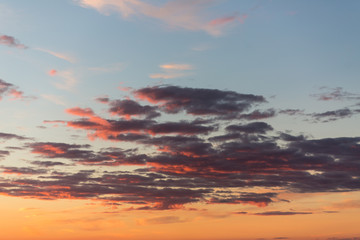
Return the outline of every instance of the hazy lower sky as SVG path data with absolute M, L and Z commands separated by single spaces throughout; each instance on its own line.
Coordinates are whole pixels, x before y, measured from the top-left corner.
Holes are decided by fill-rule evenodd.
M 360 211 L 360 46 L 360 1 L 352 0 L 277 0 L 242 1 L 227 0 L 0 0 L 0 182 L 1 240 L 208 240 L 305 239 L 331 240 L 360 239 L 359 221 Z

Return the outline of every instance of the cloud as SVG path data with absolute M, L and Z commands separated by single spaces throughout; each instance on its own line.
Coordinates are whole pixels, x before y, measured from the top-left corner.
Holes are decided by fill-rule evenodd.
M 126 99 L 128 100 L 115 100 L 110 102 L 110 104 L 111 108 L 109 110 L 112 114 L 124 117 L 127 119 L 129 119 L 135 116 L 146 116 L 146 118 L 154 118 L 160 116 L 160 112 L 157 112 L 157 107 L 149 106 L 150 105 L 143 106 L 136 102 L 137 101 L 130 100 Z
M 283 216 L 296 215 L 313 214 L 312 212 L 301 212 L 285 211 L 269 211 L 265 212 L 256 213 L 253 215 L 266 216 Z M 282 237 L 281 239 L 283 239 Z
M 6 156 L 10 155 L 10 152 L 8 151 L 0 150 L 0 159 L 4 159 Z
M 74 57 L 68 54 L 64 53 L 57 52 L 50 50 L 42 48 L 34 48 L 34 49 L 39 51 L 44 52 L 51 55 L 55 57 L 66 61 L 70 63 L 75 63 L 76 61 Z
M 28 140 L 31 138 L 24 137 L 16 134 L 6 133 L 0 132 L 0 139 L 11 140 L 9 139 L 24 140 Z
M 335 110 L 331 111 L 328 111 L 320 113 L 314 113 L 309 115 L 316 121 L 326 122 L 335 121 L 341 119 L 348 118 L 354 115 L 355 114 L 359 113 L 359 111 L 354 111 L 347 108 L 344 108 Z
M 177 113 L 181 111 L 184 111 L 189 114 L 198 115 L 212 115 L 227 118 L 236 118 L 242 112 L 250 108 L 253 104 L 265 102 L 265 100 L 262 96 L 258 96 L 249 94 L 241 94 L 231 91 L 224 91 L 213 89 L 203 89 L 185 88 L 174 86 L 156 86 L 154 87 L 147 87 L 134 91 L 134 95 L 139 99 L 148 101 L 154 104 L 160 105 L 163 110 L 168 113 Z
M 57 74 L 57 71 L 54 69 L 52 69 L 47 73 L 51 76 L 53 76 Z
M 356 200 L 348 199 L 349 200 L 344 200 L 340 202 L 333 203 L 333 204 L 329 206 L 332 209 L 339 209 L 337 210 L 343 209 L 347 209 L 360 208 L 360 200 Z
M 149 77 L 155 79 L 168 79 L 179 78 L 185 76 L 186 76 L 186 74 L 178 72 L 179 73 L 160 73 L 150 74 Z
M 170 64 L 166 64 L 160 65 L 160 67 L 163 71 L 163 73 L 160 73 L 150 74 L 149 77 L 152 78 L 169 79 L 182 77 L 187 76 L 191 73 L 187 72 L 184 71 L 192 70 L 194 68 L 192 65 L 188 64 L 180 64 L 168 63 Z
M 161 224 L 168 224 L 175 223 L 184 222 L 184 220 L 181 220 L 179 217 L 175 216 L 166 216 L 162 217 L 158 217 L 145 219 L 138 220 L 138 224 L 143 225 Z
M 45 99 L 58 105 L 64 105 L 62 106 L 66 105 L 65 100 L 64 101 L 63 97 L 49 94 L 41 94 L 40 96 Z
M 164 64 L 159 66 L 163 69 L 183 70 L 189 70 L 193 69 L 193 66 L 192 66 L 188 64 L 175 64 L 172 63 L 168 64 Z
M 294 135 L 278 131 L 266 121 L 254 121 L 255 117 L 244 118 L 253 114 L 270 116 L 275 112 L 271 109 L 258 111 L 258 106 L 267 102 L 261 95 L 243 94 L 233 91 L 198 88 L 188 88 L 169 85 L 148 87 L 132 90 L 127 98 L 111 100 L 106 96 L 105 105 L 106 110 L 99 114 L 91 108 L 74 106 L 65 110 L 73 119 L 67 120 L 44 121 L 56 124 L 60 123 L 69 130 L 75 129 L 80 132 L 86 132 L 90 140 L 99 139 L 110 142 L 114 146 L 118 146 L 120 141 L 129 143 L 120 144 L 125 148 L 113 147 L 102 148 L 98 145 L 42 141 L 37 141 L 9 133 L 0 134 L 1 139 L 27 140 L 20 150 L 28 153 L 33 159 L 26 162 L 31 165 L 23 168 L 3 167 L 9 173 L 14 173 L 10 182 L 7 177 L 0 176 L 0 194 L 49 200 L 60 199 L 91 199 L 127 210 L 165 210 L 186 209 L 184 205 L 195 203 L 214 204 L 250 205 L 264 208 L 279 202 L 288 201 L 279 197 L 279 192 L 300 193 L 314 193 L 359 191 L 360 165 L 358 159 L 360 152 L 360 137 L 345 137 L 313 139 L 305 135 Z M 254 214 L 262 216 L 271 216 L 309 214 L 313 212 L 301 211 L 262 211 Z M 0 151 L 0 158 L 6 159 L 14 148 Z M 342 207 L 356 206 L 357 202 L 343 203 Z M 158 219 L 159 223 L 166 220 L 171 221 L 177 219 Z M 130 166 L 132 171 L 117 166 Z M 4 84 L 5 88 L 12 85 Z M 16 174 L 23 174 L 19 178 Z
M 75 76 L 74 72 L 70 70 L 66 71 L 57 71 L 55 75 L 52 75 L 57 81 L 53 83 L 57 88 L 63 90 L 70 91 L 74 90 L 74 88 L 77 84 L 78 83 L 78 79 Z
M 13 47 L 21 49 L 25 49 L 28 48 L 28 47 L 20 43 L 19 42 L 18 40 L 11 36 L 5 35 L 0 35 L 0 45 L 4 45 L 9 47 Z
M 215 19 L 211 21 L 210 20 L 210 25 L 214 26 L 227 24 L 236 20 L 237 17 L 235 16 L 227 16 L 229 17 L 224 17 Z
M 277 193 L 244 193 L 239 196 L 227 196 L 224 198 L 217 198 L 217 197 L 210 199 L 209 203 L 235 204 L 239 204 L 239 203 L 243 204 L 247 204 L 254 205 L 260 207 L 266 207 L 269 203 L 273 202 L 272 197 L 276 197 Z
M 326 101 L 335 100 L 339 101 L 346 100 L 360 100 L 360 94 L 357 94 L 344 91 L 343 88 L 340 87 L 334 88 L 323 87 L 319 89 L 323 89 L 327 90 L 327 92 L 316 94 L 312 94 L 309 96 L 315 97 L 317 100 L 322 101 Z
M 104 97 L 99 97 L 95 98 L 96 101 L 100 103 L 106 104 L 110 102 L 110 98 L 107 96 L 102 96 Z
M 34 175 L 43 174 L 47 172 L 46 170 L 41 169 L 37 169 L 25 167 L 6 167 L 2 166 L 0 169 L 3 169 L 3 174 L 8 174 L 25 175 Z
M 120 13 L 124 18 L 128 18 L 132 16 L 139 17 L 143 16 L 155 19 L 165 23 L 170 27 L 176 29 L 182 29 L 192 31 L 202 31 L 214 36 L 219 36 L 223 34 L 223 28 L 226 24 L 235 20 L 228 17 L 212 20 L 206 17 L 206 9 L 215 4 L 217 2 L 213 0 L 205 0 L 185 1 L 177 0 L 169 1 L 161 5 L 153 5 L 147 2 L 139 0 L 126 0 L 122 1 L 104 0 L 77 0 L 80 6 L 88 8 L 93 8 L 105 15 L 108 15 L 114 12 Z
M 0 99 L 1 101 L 4 96 L 10 96 L 12 97 L 11 100 L 29 100 L 36 99 L 35 97 L 27 96 L 25 96 L 23 92 L 18 90 L 17 91 L 18 87 L 1 79 L 0 80 Z
M 226 130 L 230 132 L 235 132 L 254 133 L 259 133 L 263 134 L 269 131 L 274 129 L 268 124 L 264 122 L 254 122 L 246 125 L 230 125 L 226 127 Z

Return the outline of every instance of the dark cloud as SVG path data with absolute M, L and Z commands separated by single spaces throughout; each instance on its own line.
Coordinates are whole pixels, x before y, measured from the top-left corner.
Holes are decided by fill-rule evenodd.
M 101 103 L 106 104 L 110 102 L 110 101 L 109 97 L 99 97 L 94 99 L 96 100 L 96 101 Z
M 317 94 L 313 94 L 310 96 L 317 98 L 317 100 L 323 101 L 336 100 L 340 101 L 343 100 L 360 100 L 360 94 L 356 94 L 345 91 L 340 87 L 334 88 L 322 87 L 321 89 L 327 90 L 326 92 Z
M 189 88 L 185 88 L 174 86 L 158 86 L 154 87 L 150 87 L 144 88 L 134 91 L 135 96 L 142 100 L 146 100 L 152 103 L 158 104 L 161 106 L 162 110 L 168 113 L 177 113 L 181 111 L 184 111 L 189 114 L 196 115 L 212 115 L 224 118 L 235 118 L 241 113 L 247 110 L 255 104 L 265 102 L 265 98 L 261 96 L 249 94 L 241 94 L 231 91 L 224 91 L 213 89 Z
M 239 118 L 249 120 L 257 120 L 269 118 L 274 117 L 276 113 L 274 109 L 269 109 L 264 111 L 256 110 L 250 113 L 246 114 L 241 114 L 240 113 Z
M 31 164 L 37 165 L 41 167 L 47 167 L 62 166 L 67 165 L 61 162 L 51 161 L 32 161 Z
M 235 132 L 254 133 L 258 133 L 263 134 L 269 131 L 274 129 L 268 124 L 264 122 L 254 122 L 246 125 L 230 125 L 226 127 L 226 130 L 230 132 Z
M 263 111 L 251 109 L 258 104 L 265 102 L 264 97 L 227 91 L 206 89 L 185 88 L 170 86 L 144 88 L 133 92 L 137 96 L 155 105 L 143 105 L 131 100 L 122 100 L 108 101 L 107 112 L 115 114 L 109 119 L 97 115 L 92 109 L 75 107 L 65 110 L 77 118 L 70 121 L 58 121 L 69 127 L 86 131 L 90 139 L 110 140 L 113 147 L 97 148 L 87 144 L 75 144 L 55 142 L 38 142 L 32 141 L 19 150 L 32 152 L 35 160 L 26 160 L 41 171 L 31 173 L 30 167 L 20 168 L 7 168 L 8 173 L 23 174 L 21 178 L 13 177 L 14 181 L 10 182 L 4 178 L 0 178 L 0 193 L 13 196 L 22 196 L 44 199 L 72 198 L 97 200 L 113 206 L 125 206 L 130 210 L 158 210 L 183 208 L 183 205 L 200 202 L 210 204 L 250 204 L 260 207 L 265 207 L 279 201 L 288 201 L 278 197 L 277 192 L 282 191 L 300 193 L 339 192 L 360 191 L 359 179 L 360 175 L 360 137 L 313 139 L 305 135 L 293 135 L 288 132 L 276 132 L 270 124 L 261 121 L 247 122 L 253 120 L 275 116 L 275 110 L 271 109 Z M 312 214 L 309 212 L 296 212 L 266 211 L 256 215 L 281 215 Z M 0 138 L 23 140 L 27 138 L 13 134 L 0 134 Z M 70 168 L 75 165 L 97 171 L 76 171 Z M 130 172 L 120 171 L 118 166 L 131 166 L 134 170 Z M 176 114 L 182 118 L 178 121 L 172 120 L 174 116 L 165 114 Z M 0 157 L 6 158 L 10 152 L 2 151 Z M 161 113 L 161 117 L 153 118 L 155 113 Z M 261 193 L 252 190 L 264 189 Z M 201 118 L 193 117 L 201 114 Z
M 1 150 L 0 151 L 0 159 L 2 159 L 10 154 L 10 152 L 9 151 Z
M 240 196 L 226 196 L 225 198 L 221 198 L 215 197 L 211 199 L 210 199 L 209 203 L 213 203 L 232 204 L 236 204 L 240 203 L 245 204 L 251 204 L 260 207 L 265 207 L 272 202 L 273 202 L 272 198 L 276 197 L 278 195 L 275 193 L 242 193 L 244 194 L 240 194 Z
M 310 212 L 301 212 L 285 211 L 269 211 L 265 212 L 256 213 L 253 215 L 268 216 L 282 216 L 295 215 L 312 214 L 314 213 Z
M 37 169 L 25 167 L 8 167 L 2 166 L 1 169 L 3 169 L 3 174 L 11 174 L 24 175 L 22 174 L 31 175 L 37 175 L 47 173 L 47 170 L 41 169 Z
M 130 118 L 134 116 L 144 116 L 147 118 L 154 118 L 160 116 L 160 113 L 156 111 L 158 107 L 148 106 L 150 105 L 143 106 L 136 102 L 136 101 L 125 99 L 127 100 L 115 100 L 110 102 L 110 110 L 109 108 L 110 113 L 121 116 L 126 118 Z
M 26 45 L 20 44 L 18 40 L 11 36 L 5 35 L 0 35 L 0 45 L 4 45 L 6 46 L 18 48 L 22 49 L 26 49 L 28 47 L 24 46 Z
M 347 108 L 343 108 L 341 109 L 319 113 L 310 114 L 311 117 L 316 121 L 326 122 L 339 120 L 340 119 L 348 118 L 358 112 L 351 110 Z
M 187 135 L 202 134 L 206 134 L 214 130 L 214 127 L 207 126 L 203 126 L 189 122 L 167 122 L 163 123 L 157 124 L 152 125 L 149 129 L 150 134 L 174 134 Z
M 290 116 L 299 115 L 304 115 L 304 110 L 294 109 L 286 109 L 282 110 L 277 111 L 281 114 L 292 115 Z
M 28 140 L 31 139 L 26 137 L 20 136 L 15 134 L 7 133 L 0 132 L 0 139 L 10 140 L 11 139 L 24 140 Z

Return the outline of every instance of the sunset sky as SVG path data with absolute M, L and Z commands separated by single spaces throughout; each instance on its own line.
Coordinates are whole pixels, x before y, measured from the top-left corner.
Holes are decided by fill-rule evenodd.
M 354 0 L 144 0 L 0 0 L 0 220 L 1 240 L 244 240 L 277 239 L 360 240 L 360 1 Z

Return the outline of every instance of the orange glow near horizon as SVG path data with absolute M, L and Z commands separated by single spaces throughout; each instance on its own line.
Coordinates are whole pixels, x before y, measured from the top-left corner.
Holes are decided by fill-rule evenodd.
M 265 209 L 247 205 L 230 206 L 216 205 L 192 205 L 200 210 L 195 211 L 191 208 L 187 208 L 162 211 L 137 210 L 129 211 L 124 209 L 107 207 L 97 202 L 81 200 L 56 200 L 50 201 L 1 196 L 0 200 L 4 203 L 0 209 L 2 216 L 1 227 L 3 240 L 33 240 L 37 239 L 46 240 L 75 239 L 79 240 L 114 239 L 143 240 L 163 240 L 170 239 L 179 240 L 183 239 L 210 240 L 274 238 L 285 237 L 291 239 L 325 239 L 335 236 L 339 238 L 356 235 L 358 231 L 358 226 L 354 220 L 358 219 L 360 212 L 359 206 L 346 204 L 346 200 L 342 200 L 332 203 L 332 198 L 329 198 L 328 208 L 339 212 L 328 213 L 320 209 L 311 209 L 311 200 L 315 203 L 320 199 L 315 195 L 313 199 L 308 197 L 303 200 L 309 204 L 308 212 L 313 210 L 313 214 L 282 216 L 263 216 L 254 214 Z M 344 199 L 349 197 L 360 196 L 360 191 L 349 196 L 343 195 Z M 274 209 L 282 206 L 280 203 L 267 208 Z M 247 214 L 235 214 L 240 211 L 249 213 Z M 339 222 L 340 217 L 343 221 Z

